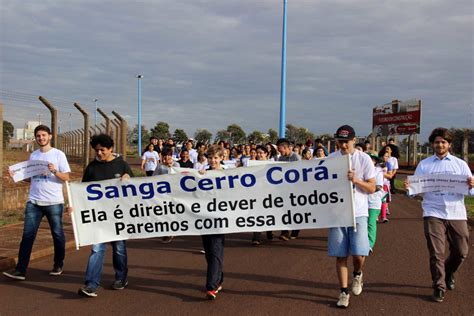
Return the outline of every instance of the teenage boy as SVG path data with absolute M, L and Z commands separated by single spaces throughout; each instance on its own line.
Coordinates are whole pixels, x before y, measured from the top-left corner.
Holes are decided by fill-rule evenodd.
M 190 159 L 190 154 L 187 148 L 186 148 L 182 150 L 180 154 L 180 159 L 178 162 L 180 167 L 183 168 L 193 168 L 194 166 L 193 160 L 192 162 Z
M 276 144 L 278 152 L 280 153 L 280 158 L 279 156 L 278 161 L 282 161 L 286 162 L 297 161 L 301 160 L 300 156 L 295 153 L 292 149 L 290 145 L 291 145 L 289 140 L 285 138 L 279 138 Z M 299 233 L 299 230 L 293 230 L 290 237 L 290 234 L 288 230 L 283 230 L 280 235 L 279 238 L 280 240 L 287 241 L 291 239 L 296 239 Z
M 87 182 L 100 181 L 110 179 L 119 178 L 123 181 L 134 175 L 126 161 L 120 156 L 113 152 L 114 143 L 112 138 L 108 135 L 104 134 L 98 134 L 91 137 L 90 145 L 96 151 L 96 159 L 89 163 L 83 175 L 82 182 Z M 85 278 L 85 285 L 78 290 L 78 295 L 89 297 L 96 297 L 98 288 L 100 284 L 104 258 L 107 243 L 93 244 L 88 261 Z M 123 290 L 128 284 L 127 276 L 128 272 L 126 242 L 124 240 L 109 242 L 112 245 L 113 265 L 115 272 L 115 280 L 111 287 L 115 290 Z
M 206 297 L 210 300 L 216 300 L 218 292 L 222 290 L 223 276 L 224 247 L 225 239 L 225 234 L 214 234 L 210 235 L 201 235 L 207 264 L 206 291 Z M 221 163 L 224 157 L 224 150 L 219 145 L 211 145 L 207 151 L 209 167 L 209 170 L 223 170 Z M 206 173 L 206 169 L 198 171 L 202 174 Z
M 328 255 L 332 257 L 336 257 L 336 268 L 341 292 L 337 304 L 338 307 L 347 308 L 349 304 L 348 271 L 348 258 L 352 255 L 354 269 L 353 273 L 352 292 L 356 296 L 361 294 L 363 285 L 363 275 L 362 271 L 365 258 L 369 253 L 370 249 L 368 235 L 368 194 L 375 193 L 375 170 L 374 165 L 371 159 L 367 154 L 355 149 L 355 131 L 351 126 L 343 125 L 337 129 L 335 137 L 339 150 L 331 154 L 329 157 L 339 157 L 348 154 L 351 162 L 351 169 L 348 173 L 348 180 L 352 182 L 354 193 L 354 203 L 356 222 L 356 230 L 351 227 L 342 227 L 330 228 L 328 238 Z
M 467 222 L 467 216 L 463 194 L 459 194 L 444 192 L 428 192 L 423 194 L 423 200 L 422 204 L 424 225 L 424 232 L 427 243 L 430 258 L 429 262 L 434 291 L 432 297 L 433 301 L 440 302 L 444 300 L 446 290 L 453 290 L 455 286 L 455 273 L 467 256 L 469 248 L 469 232 Z M 474 179 L 466 162 L 454 156 L 449 153 L 453 139 L 453 135 L 447 128 L 435 128 L 428 139 L 434 150 L 434 155 L 422 160 L 418 165 L 415 172 L 416 176 L 435 174 L 449 174 L 465 176 L 470 191 L 469 195 L 474 195 Z M 446 242 L 449 246 L 449 255 L 446 260 Z M 409 188 L 409 181 L 405 180 L 405 189 Z
M 49 223 L 53 239 L 54 249 L 54 263 L 50 275 L 56 276 L 61 274 L 65 255 L 65 238 L 63 228 L 63 213 L 64 205 L 63 188 L 62 184 L 69 179 L 70 168 L 65 155 L 63 152 L 51 146 L 52 135 L 48 126 L 40 125 L 35 128 L 34 132 L 35 140 L 39 148 L 30 154 L 29 160 L 38 160 L 47 161 L 49 172 L 41 175 L 33 176 L 31 179 L 27 180 L 30 184 L 29 196 L 25 208 L 24 228 L 18 256 L 18 262 L 14 271 L 8 272 L 4 272 L 3 275 L 14 280 L 25 280 L 32 249 L 41 220 L 45 215 Z

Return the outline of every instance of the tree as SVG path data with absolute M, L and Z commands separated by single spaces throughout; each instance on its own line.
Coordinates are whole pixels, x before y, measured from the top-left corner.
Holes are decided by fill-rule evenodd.
M 186 133 L 183 129 L 176 129 L 174 133 L 173 134 L 173 140 L 176 142 L 180 143 L 185 142 L 188 138 L 187 134 Z
M 208 143 L 212 138 L 212 133 L 206 129 L 197 129 L 194 135 L 194 137 L 197 142 Z
M 226 130 L 230 135 L 230 139 L 232 143 L 240 143 L 245 142 L 246 138 L 246 134 L 240 126 L 236 124 L 232 124 L 228 126 Z
M 165 122 L 157 122 L 155 126 L 151 129 L 151 135 L 165 140 L 171 137 L 171 135 L 169 129 L 169 124 Z
M 314 134 L 310 132 L 307 128 L 295 126 L 291 124 L 287 124 L 286 127 L 286 138 L 295 143 L 304 143 L 309 139 L 314 139 Z
M 11 137 L 13 137 L 14 127 L 11 122 L 4 120 L 3 121 L 3 147 L 6 148 L 6 144 L 8 144 L 10 140 Z
M 274 144 L 276 144 L 276 143 L 278 139 L 278 134 L 275 130 L 270 128 L 268 131 L 268 141 Z
M 452 152 L 457 154 L 461 154 L 463 146 L 464 139 L 467 135 L 468 141 L 468 152 L 470 153 L 474 152 L 474 129 L 469 129 L 449 128 L 450 132 L 453 134 L 454 138 L 452 144 L 451 143 Z
M 291 124 L 287 124 L 286 126 L 285 135 L 288 140 L 295 143 L 298 136 L 298 127 L 295 126 Z
M 252 142 L 256 144 L 260 144 L 264 143 L 267 138 L 267 135 L 259 131 L 254 131 L 247 136 L 247 140 L 248 142 Z
M 314 137 L 316 138 L 314 139 L 320 139 L 324 141 L 330 140 L 333 139 L 334 135 L 331 135 L 327 133 L 322 134 Z
M 230 140 L 230 133 L 226 130 L 218 130 L 216 133 L 215 140 L 213 141 L 217 142 L 222 141 L 229 142 Z
M 131 129 L 129 128 L 127 132 L 127 138 L 128 144 L 133 145 L 138 145 L 138 124 L 137 124 Z M 144 125 L 141 126 L 142 140 L 142 149 L 144 144 L 148 144 L 150 135 L 149 131 L 146 129 Z

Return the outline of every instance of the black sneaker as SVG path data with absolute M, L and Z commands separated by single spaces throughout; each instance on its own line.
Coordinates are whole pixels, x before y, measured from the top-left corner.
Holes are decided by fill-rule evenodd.
M 96 289 L 91 288 L 86 286 L 84 286 L 78 290 L 78 294 L 82 296 L 89 297 L 97 297 L 97 294 Z
M 279 236 L 279 239 L 283 241 L 288 241 L 290 239 L 289 236 L 283 234 Z
M 63 267 L 59 267 L 55 266 L 49 273 L 49 275 L 53 276 L 57 276 L 61 275 L 63 271 L 62 268 Z
M 445 295 L 445 291 L 444 291 L 441 289 L 435 289 L 432 296 L 433 301 L 438 302 L 443 302 Z
M 115 290 L 122 290 L 128 285 L 128 281 L 126 280 L 117 280 L 112 284 L 111 288 Z
M 447 272 L 445 280 L 446 282 L 446 286 L 448 290 L 454 290 L 455 288 L 455 281 L 454 274 L 448 274 Z
M 8 278 L 16 280 L 26 280 L 26 276 L 25 274 L 20 272 L 16 270 L 14 270 L 10 272 L 3 272 L 3 275 Z

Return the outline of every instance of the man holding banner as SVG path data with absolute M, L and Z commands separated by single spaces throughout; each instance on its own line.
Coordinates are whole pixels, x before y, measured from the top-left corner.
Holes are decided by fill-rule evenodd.
M 93 135 L 90 144 L 96 153 L 96 159 L 89 163 L 83 175 L 82 182 L 90 182 L 118 178 L 125 180 L 134 174 L 125 160 L 120 156 L 113 153 L 114 142 L 110 136 L 105 134 Z M 99 288 L 106 246 L 104 242 L 97 244 L 93 244 L 88 261 L 85 278 L 85 285 L 78 290 L 78 294 L 87 297 L 97 297 L 97 288 Z M 128 270 L 126 244 L 125 240 L 111 241 L 113 256 L 113 265 L 115 272 L 115 281 L 112 285 L 112 289 L 117 290 L 123 290 L 128 284 L 127 278 Z M 100 212 L 98 216 L 100 218 Z
M 62 220 L 63 216 L 64 200 L 62 186 L 63 182 L 69 180 L 70 168 L 65 155 L 63 152 L 51 146 L 51 141 L 52 137 L 50 128 L 44 125 L 39 125 L 34 129 L 35 140 L 39 148 L 30 155 L 29 160 L 48 162 L 46 172 L 40 170 L 41 174 L 29 174 L 30 189 L 28 200 L 25 209 L 24 229 L 18 256 L 18 262 L 14 271 L 10 272 L 3 272 L 4 276 L 16 280 L 25 280 L 27 268 L 29 263 L 32 249 L 42 218 L 46 216 L 50 225 L 54 246 L 54 264 L 52 269 L 50 275 L 56 276 L 61 274 L 63 266 L 65 254 L 65 239 Z
M 368 194 L 375 193 L 375 170 L 374 165 L 371 159 L 367 154 L 355 149 L 355 131 L 351 126 L 343 125 L 336 132 L 335 136 L 339 150 L 328 156 L 331 158 L 349 155 L 351 167 L 347 175 L 353 186 L 354 203 L 356 222 L 356 230 L 352 227 L 338 227 L 330 228 L 328 238 L 328 254 L 332 257 L 336 257 L 336 268 L 341 290 L 337 304 L 338 307 L 347 308 L 349 304 L 348 271 L 348 257 L 352 255 L 354 268 L 353 274 L 352 291 L 356 296 L 361 294 L 363 285 L 363 275 L 362 270 L 366 256 L 368 256 L 370 249 L 368 234 Z
M 464 203 L 464 194 L 474 195 L 474 179 L 466 162 L 454 156 L 449 153 L 453 139 L 452 133 L 447 128 L 435 128 L 428 139 L 436 154 L 421 161 L 417 166 L 414 177 L 409 177 L 405 182 L 405 188 L 412 194 L 423 193 L 423 207 L 424 230 L 430 257 L 430 267 L 434 290 L 432 298 L 436 303 L 444 300 L 446 290 L 453 290 L 455 286 L 454 274 L 458 269 L 467 256 L 469 247 L 469 235 L 466 210 Z M 448 241 L 450 252 L 446 260 L 445 252 L 446 243 Z

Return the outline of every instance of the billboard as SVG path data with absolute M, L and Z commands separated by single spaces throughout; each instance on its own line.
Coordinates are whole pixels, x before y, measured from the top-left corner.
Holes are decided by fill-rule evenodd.
M 373 128 L 372 126 L 373 135 L 378 136 L 400 135 L 419 134 L 420 132 L 421 108 L 421 100 L 417 99 L 411 99 L 407 101 L 403 101 L 395 100 L 390 103 L 385 104 L 381 106 L 377 106 L 373 108 Z

